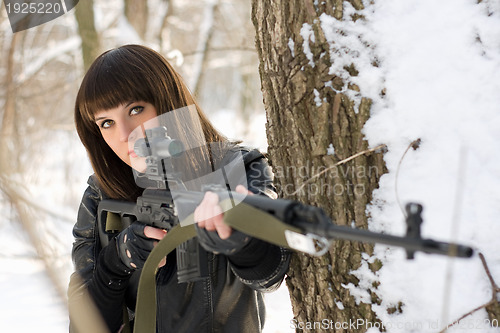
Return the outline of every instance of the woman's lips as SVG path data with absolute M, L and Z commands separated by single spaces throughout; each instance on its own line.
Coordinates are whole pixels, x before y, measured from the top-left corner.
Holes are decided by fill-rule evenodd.
M 128 151 L 129 156 L 133 158 L 139 157 L 137 155 L 133 149 L 132 149 Z

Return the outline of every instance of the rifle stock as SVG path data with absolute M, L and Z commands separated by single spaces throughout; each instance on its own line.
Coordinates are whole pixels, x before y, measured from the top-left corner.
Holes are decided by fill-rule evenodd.
M 180 222 L 175 211 L 172 198 L 169 191 L 161 189 L 150 189 L 144 190 L 143 195 L 138 198 L 136 203 L 125 201 L 113 200 L 107 199 L 100 202 L 98 208 L 98 224 L 101 246 L 106 246 L 111 238 L 117 235 L 122 230 L 135 221 L 139 221 L 147 225 L 169 231 Z M 192 239 L 180 244 L 176 249 L 177 265 L 177 274 L 179 283 L 195 281 L 200 280 L 208 276 L 208 253 L 201 247 L 196 239 Z M 117 214 L 121 220 L 121 224 L 120 228 L 109 228 L 107 221 L 110 217 L 109 213 Z

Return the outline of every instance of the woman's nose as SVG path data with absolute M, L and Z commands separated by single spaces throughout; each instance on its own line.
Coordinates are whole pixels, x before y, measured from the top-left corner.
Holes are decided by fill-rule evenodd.
M 125 141 L 131 142 L 135 142 L 138 138 L 144 137 L 143 126 L 141 125 L 138 126 L 134 125 L 129 125 L 128 129 L 123 132 L 124 136 L 126 133 Z
M 123 122 L 119 128 L 119 138 L 121 142 L 127 142 L 131 139 L 129 137 L 133 135 L 133 130 L 132 125 L 126 122 Z

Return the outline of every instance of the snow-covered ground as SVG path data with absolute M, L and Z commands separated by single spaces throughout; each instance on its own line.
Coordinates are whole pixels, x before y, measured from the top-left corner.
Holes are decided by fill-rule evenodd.
M 321 17 L 322 27 L 328 38 L 334 38 L 338 29 L 362 34 L 363 44 L 355 35 L 339 41 L 343 47 L 367 51 L 362 57 L 356 52 L 347 52 L 342 61 L 353 61 L 361 74 L 353 81 L 360 86 L 362 95 L 373 98 L 372 116 L 364 128 L 371 147 L 384 142 L 388 147 L 385 158 L 389 173 L 383 176 L 370 210 L 372 230 L 400 234 L 404 232 L 403 215 L 397 202 L 417 201 L 424 205 L 423 236 L 444 240 L 451 240 L 471 245 L 484 254 L 494 278 L 500 283 L 500 176 L 500 1 L 484 0 L 478 4 L 476 0 L 380 0 L 366 8 L 367 22 L 336 23 L 326 16 Z M 414 261 L 407 261 L 402 250 L 377 246 L 375 256 L 385 264 L 375 275 L 364 264 L 356 273 L 360 279 L 360 287 L 348 286 L 362 301 L 367 295 L 363 288 L 375 280 L 380 282 L 377 292 L 383 302 L 374 308 L 388 332 L 439 332 L 448 323 L 489 300 L 491 293 L 489 282 L 477 255 L 470 260 L 445 258 L 418 254 Z M 66 310 L 50 283 L 41 263 L 16 225 L 4 220 L 0 225 L 0 332 L 66 332 L 68 323 Z M 268 315 L 266 333 L 292 332 L 290 321 L 292 317 L 287 294 L 284 287 L 278 293 L 268 296 Z M 487 328 L 485 311 L 481 310 L 448 332 L 498 332 L 498 328 Z M 61 274 L 66 280 L 70 271 L 71 226 L 61 227 L 60 241 L 68 250 L 61 255 Z M 262 121 L 247 140 L 261 148 L 266 136 Z M 421 139 L 420 149 L 408 151 L 401 165 L 398 180 L 396 171 L 406 148 L 415 139 Z M 81 177 L 81 187 L 84 188 L 89 169 L 83 166 L 75 177 Z M 49 193 L 54 196 L 63 192 L 64 182 L 59 181 Z M 238 136 L 234 129 L 235 119 L 228 128 L 218 126 L 230 136 Z M 388 314 L 387 310 L 401 302 L 403 311 Z M 379 62 L 377 69 L 369 64 L 375 59 Z M 225 111 L 213 119 L 225 119 Z M 381 89 L 385 89 L 385 98 L 380 97 Z M 43 202 L 50 206 L 50 200 L 45 198 Z M 354 10 L 346 3 L 346 11 Z M 36 197 L 44 196 L 34 190 Z M 380 331 L 373 327 L 369 333 Z M 366 263 L 375 259 L 366 257 Z M 2 212 L 10 208 L 2 206 Z

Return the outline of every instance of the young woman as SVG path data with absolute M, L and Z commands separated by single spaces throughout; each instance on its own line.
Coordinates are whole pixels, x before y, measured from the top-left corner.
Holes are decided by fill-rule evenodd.
M 244 149 L 230 142 L 214 128 L 204 115 L 180 77 L 162 56 L 149 48 L 137 45 L 127 45 L 106 52 L 97 58 L 84 77 L 75 102 L 75 121 L 78 134 L 88 153 L 94 172 L 88 182 L 89 186 L 84 194 L 73 233 L 75 240 L 72 253 L 75 269 L 71 277 L 69 289 L 70 319 L 70 331 L 79 332 L 87 329 L 79 327 L 83 316 L 76 308 L 85 299 L 91 300 L 110 332 L 119 332 L 129 323 L 124 322 L 124 309 L 133 320 L 140 269 L 155 244 L 164 237 L 166 231 L 135 222 L 122 231 L 105 246 L 100 244 L 96 216 L 99 201 L 110 198 L 135 202 L 143 190 L 134 180 L 133 169 L 140 173 L 144 171 L 144 161 L 135 154 L 128 141 L 131 133 L 156 117 L 186 106 L 194 106 L 204 140 L 209 143 L 206 151 L 179 160 L 180 167 L 199 175 L 203 173 L 208 160 L 220 166 L 236 152 L 242 154 L 246 172 L 240 184 L 248 184 L 249 194 L 264 194 L 275 196 L 267 162 L 259 151 Z M 170 253 L 157 272 L 157 332 L 260 332 L 264 324 L 265 313 L 262 292 L 276 288 L 282 281 L 288 268 L 289 258 L 288 252 L 281 248 L 243 235 L 224 224 L 217 196 L 208 192 L 195 211 L 199 243 L 209 251 L 208 277 L 196 282 L 178 283 L 176 276 L 176 257 Z M 239 186 L 238 191 L 247 194 L 247 189 Z M 181 128 L 183 120 L 175 118 Z M 182 136 L 184 129 L 175 134 Z

